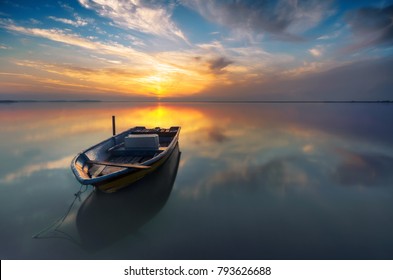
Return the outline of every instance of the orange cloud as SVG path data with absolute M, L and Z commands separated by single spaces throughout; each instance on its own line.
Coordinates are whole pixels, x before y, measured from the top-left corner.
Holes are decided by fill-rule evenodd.
M 137 69 L 129 68 L 125 65 L 118 68 L 95 68 L 81 67 L 64 64 L 53 64 L 40 61 L 33 61 L 27 60 L 21 61 L 19 60 L 14 62 L 16 65 L 34 69 L 32 70 L 44 71 L 53 75 L 53 77 L 46 76 L 37 78 L 37 72 L 24 77 L 25 79 L 35 83 L 40 83 L 45 86 L 51 85 L 63 87 L 67 87 L 73 90 L 87 90 L 97 92 L 114 92 L 128 94 L 135 94 L 145 96 L 149 96 L 153 95 L 158 97 L 179 96 L 195 93 L 208 86 L 213 77 L 210 73 L 199 72 L 198 70 L 184 69 L 178 67 L 174 65 L 170 65 L 164 62 L 158 62 L 150 69 Z

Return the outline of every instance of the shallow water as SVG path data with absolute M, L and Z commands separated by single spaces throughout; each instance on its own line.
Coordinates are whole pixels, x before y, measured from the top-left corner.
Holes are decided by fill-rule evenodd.
M 238 104 L 192 103 L 15 103 L 0 105 L 0 154 L 2 161 L 0 172 L 0 259 L 393 259 L 393 106 L 388 104 Z M 178 150 L 160 171 L 132 187 L 111 197 L 97 194 L 89 187 L 76 201 L 74 195 L 81 188 L 68 167 L 75 153 L 111 136 L 111 115 L 116 115 L 118 132 L 137 125 L 169 127 L 175 125 L 182 126 Z M 39 236 L 48 238 L 32 239 L 32 237 L 63 216 L 70 207 L 70 211 L 54 232 L 52 228 Z

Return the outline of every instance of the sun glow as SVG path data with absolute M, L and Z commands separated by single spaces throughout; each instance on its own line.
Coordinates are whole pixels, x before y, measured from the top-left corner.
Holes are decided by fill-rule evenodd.
M 205 74 L 201 74 L 197 72 L 185 73 L 180 71 L 178 72 L 167 72 L 163 71 L 149 75 L 143 76 L 134 80 L 137 85 L 135 88 L 136 92 L 142 95 L 153 95 L 161 97 L 176 97 L 180 96 L 191 95 L 199 92 L 208 87 L 211 83 L 212 78 Z
M 144 90 L 148 93 L 154 94 L 155 95 L 160 96 L 164 95 L 170 91 L 171 85 L 174 82 L 160 74 L 156 74 L 158 75 L 154 75 L 145 77 L 138 79 L 139 82 L 144 85 Z
M 194 65 L 192 69 L 184 69 L 179 66 L 173 66 L 167 63 L 153 62 L 154 66 L 153 69 L 142 67 L 136 68 L 126 65 L 115 68 L 111 67 L 100 68 L 99 66 L 89 67 L 78 67 L 73 65 L 49 63 L 42 61 L 34 60 L 15 60 L 15 64 L 26 69 L 26 73 L 22 76 L 7 72 L 3 80 L 7 79 L 7 84 L 12 83 L 19 86 L 33 84 L 37 87 L 60 87 L 71 92 L 78 92 L 82 91 L 92 93 L 96 93 L 115 92 L 127 95 L 151 96 L 164 97 L 174 97 L 190 95 L 197 93 L 210 86 L 213 81 L 213 76 L 205 72 Z M 0 76 L 0 85 L 5 85 Z
M 203 112 L 189 107 L 173 106 L 168 106 L 163 104 L 159 104 L 156 106 L 151 106 L 139 108 L 134 108 L 129 112 L 124 112 L 118 117 L 125 118 L 120 121 L 130 124 L 135 123 L 135 125 L 142 124 L 148 127 L 154 127 L 158 126 L 163 127 L 178 126 L 182 126 L 182 134 L 200 129 L 200 127 L 196 127 L 196 124 L 205 126 L 209 126 L 211 121 Z

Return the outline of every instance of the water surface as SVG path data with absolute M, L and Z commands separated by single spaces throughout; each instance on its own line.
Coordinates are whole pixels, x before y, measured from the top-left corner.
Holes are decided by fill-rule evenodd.
M 393 106 L 388 104 L 260 104 L 152 103 L 16 103 L 12 104 L 0 104 L 0 154 L 2 161 L 0 172 L 0 258 L 5 259 L 393 259 Z M 75 201 L 75 195 L 81 188 L 69 169 L 71 158 L 78 152 L 111 136 L 111 115 L 116 115 L 118 132 L 137 125 L 169 127 L 175 125 L 182 126 L 178 151 L 159 172 L 132 187 L 111 197 L 99 196 L 90 187 Z M 64 215 L 73 202 L 73 207 L 53 238 L 32 239 L 33 236 Z

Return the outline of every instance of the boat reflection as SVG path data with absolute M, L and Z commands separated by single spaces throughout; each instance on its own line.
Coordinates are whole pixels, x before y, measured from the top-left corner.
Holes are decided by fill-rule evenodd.
M 129 187 L 109 195 L 94 191 L 86 198 L 76 214 L 76 224 L 81 246 L 90 251 L 97 251 L 137 231 L 142 226 L 150 220 L 162 209 L 169 197 L 177 174 L 180 158 L 179 144 L 177 144 L 173 152 L 166 162 L 157 170 Z

